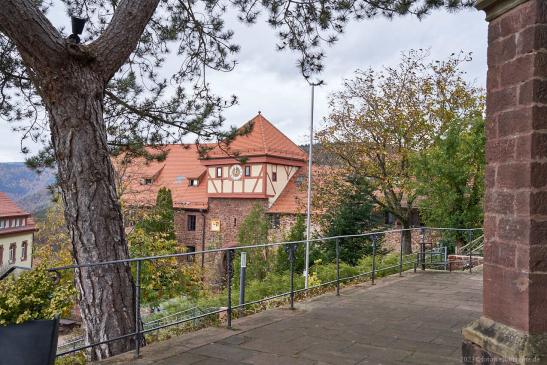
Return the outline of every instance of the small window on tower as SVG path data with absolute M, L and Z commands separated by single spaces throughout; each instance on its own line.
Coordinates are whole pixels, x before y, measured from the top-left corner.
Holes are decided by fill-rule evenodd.
M 274 213 L 273 215 L 272 213 L 270 220 L 272 230 L 273 229 L 278 229 L 280 226 L 280 214 L 276 213 Z
M 272 172 L 272 181 L 275 182 L 277 181 L 277 172 Z
M 233 226 L 236 227 L 237 225 L 237 218 L 234 217 L 233 222 Z
M 222 177 L 222 167 L 217 167 L 216 170 L 216 177 L 219 178 L 217 177 Z
M 187 230 L 190 231 L 195 231 L 196 229 L 196 216 L 194 215 L 188 215 L 187 218 Z
M 245 166 L 245 176 L 247 177 L 251 176 L 251 166 Z

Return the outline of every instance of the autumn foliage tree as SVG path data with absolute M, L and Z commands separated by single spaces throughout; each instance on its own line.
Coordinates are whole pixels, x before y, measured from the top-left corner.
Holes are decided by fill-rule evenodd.
M 299 67 L 306 78 L 322 70 L 324 58 L 323 45 L 334 42 L 349 20 L 409 14 L 424 16 L 433 9 L 446 7 L 453 9 L 473 5 L 473 0 L 329 0 L 320 3 L 277 0 L 260 2 L 248 0 L 223 1 L 219 0 L 188 1 L 182 0 L 56 0 L 0 0 L 0 116 L 4 119 L 21 123 L 14 127 L 26 131 L 25 137 L 45 141 L 47 148 L 30 161 L 33 165 L 56 164 L 75 261 L 81 263 L 126 259 L 129 255 L 122 214 L 116 193 L 115 179 L 110 152 L 131 150 L 145 155 L 144 145 L 180 141 L 183 136 L 191 134 L 202 140 L 229 139 L 234 137 L 233 130 L 221 134 L 222 110 L 234 103 L 236 99 L 222 100 L 213 94 L 205 80 L 205 70 L 231 71 L 236 65 L 235 55 L 239 48 L 233 41 L 233 32 L 225 27 L 226 12 L 234 10 L 242 22 L 255 23 L 262 14 L 279 35 L 278 48 L 293 50 L 299 54 Z M 135 291 L 129 264 L 82 268 L 76 271 L 76 284 L 81 293 L 80 306 L 88 344 L 101 342 L 133 332 Z M 78 43 L 62 29 L 56 29 L 48 19 L 47 10 L 51 2 L 73 15 L 88 19 L 83 43 Z M 91 359 L 100 359 L 131 349 L 134 343 L 128 338 L 92 347 Z M 176 70 L 165 76 L 166 69 Z
M 412 162 L 415 155 L 427 150 L 442 133 L 454 123 L 460 120 L 469 120 L 481 117 L 484 109 L 482 91 L 465 80 L 461 67 L 462 63 L 470 60 L 469 56 L 461 54 L 453 55 L 442 61 L 428 61 L 428 51 L 418 50 L 403 54 L 399 64 L 379 71 L 371 70 L 357 70 L 353 78 L 345 81 L 342 90 L 333 94 L 330 99 L 330 114 L 326 119 L 324 129 L 318 133 L 318 139 L 325 149 L 336 155 L 341 161 L 346 175 L 363 177 L 370 185 L 369 196 L 373 202 L 396 217 L 401 223 L 403 228 L 411 228 L 411 212 L 416 206 L 417 193 Z M 403 249 L 405 253 L 411 252 L 411 231 L 403 233 Z

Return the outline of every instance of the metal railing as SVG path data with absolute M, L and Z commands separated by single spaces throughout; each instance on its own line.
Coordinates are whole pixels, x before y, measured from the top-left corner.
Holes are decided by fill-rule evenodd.
M 429 266 L 441 266 L 446 270 L 449 264 L 447 247 L 437 247 L 426 251 L 425 244 L 425 238 L 426 232 L 458 231 L 473 232 L 483 228 L 458 229 L 444 228 L 420 227 L 416 228 L 376 231 L 359 234 L 317 238 L 308 240 L 268 243 L 181 253 L 165 255 L 161 255 L 63 266 L 49 269 L 50 272 L 60 273 L 61 271 L 110 265 L 127 264 L 135 263 L 135 292 L 136 296 L 135 311 L 135 323 L 133 332 L 91 344 L 77 345 L 82 344 L 81 339 L 64 344 L 59 349 L 57 356 L 62 356 L 81 351 L 112 342 L 134 337 L 136 357 L 139 357 L 142 340 L 145 334 L 162 329 L 201 319 L 215 314 L 226 313 L 227 327 L 231 328 L 232 315 L 234 310 L 288 296 L 290 308 L 294 309 L 295 295 L 321 287 L 330 285 L 334 285 L 336 289 L 336 296 L 340 295 L 340 284 L 349 281 L 369 276 L 373 286 L 379 273 L 397 268 L 401 277 L 405 266 L 411 264 L 415 272 L 419 266 L 423 271 Z M 188 257 L 198 255 L 213 254 L 215 253 L 226 253 L 226 286 L 227 292 L 226 308 L 207 308 L 213 310 L 196 313 L 190 317 L 173 315 L 166 319 L 161 318 L 145 324 L 141 318 L 141 267 L 144 262 L 172 258 Z M 247 251 L 251 249 L 281 247 L 288 246 L 290 270 L 290 280 L 289 291 L 252 301 L 244 302 L 237 305 L 232 305 L 232 268 L 234 253 Z M 336 278 L 307 288 L 294 289 L 295 269 L 295 254 L 297 246 L 307 242 L 314 244 L 330 244 L 335 245 L 335 252 Z M 341 241 L 354 238 L 369 238 L 372 246 L 372 269 L 368 271 L 344 277 L 340 277 L 340 255 Z M 399 262 L 395 265 L 377 268 L 377 249 L 380 237 L 385 234 L 401 233 Z M 403 231 L 420 231 L 421 236 L 420 249 L 415 258 L 408 260 L 409 255 L 403 255 Z

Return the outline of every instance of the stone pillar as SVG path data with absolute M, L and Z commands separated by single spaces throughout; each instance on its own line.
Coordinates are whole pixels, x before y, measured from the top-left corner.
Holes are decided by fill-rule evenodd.
M 489 22 L 488 47 L 487 110 L 487 167 L 486 174 L 484 296 L 483 316 L 463 329 L 464 341 L 462 348 L 464 364 L 547 364 L 547 0 L 478 0 L 476 7 L 485 11 Z

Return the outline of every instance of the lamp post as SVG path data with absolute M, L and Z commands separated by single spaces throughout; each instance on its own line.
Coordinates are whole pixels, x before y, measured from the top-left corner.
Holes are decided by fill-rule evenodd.
M 308 175 L 307 198 L 307 203 L 306 236 L 305 265 L 305 289 L 308 289 L 309 267 L 309 260 L 311 224 L 311 207 L 312 199 L 311 195 L 312 189 L 312 155 L 314 135 L 313 127 L 314 121 L 314 92 L 315 86 L 321 85 L 324 81 L 320 81 L 316 83 L 311 83 L 311 104 L 310 127 L 310 140 L 309 144 L 308 167 Z

